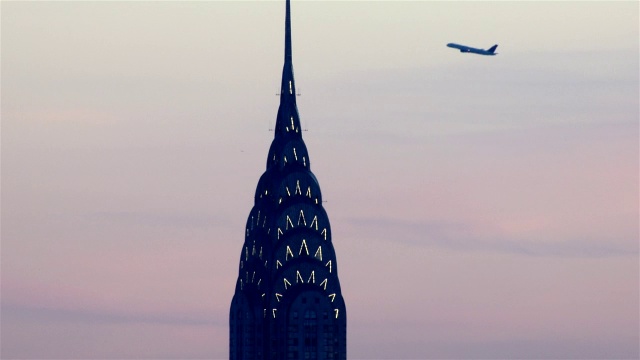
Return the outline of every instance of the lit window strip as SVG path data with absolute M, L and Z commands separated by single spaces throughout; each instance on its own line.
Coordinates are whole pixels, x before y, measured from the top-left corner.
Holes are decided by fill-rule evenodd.
M 303 238 L 299 253 L 300 256 L 302 253 L 303 247 L 307 256 L 309 255 L 308 247 L 307 246 L 305 238 L 304 240 Z
M 326 277 L 320 284 L 320 286 L 324 287 L 323 288 L 323 290 L 326 290 L 328 280 Z

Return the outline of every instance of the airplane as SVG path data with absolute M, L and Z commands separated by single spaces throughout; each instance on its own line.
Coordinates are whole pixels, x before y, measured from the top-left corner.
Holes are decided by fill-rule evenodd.
M 446 46 L 460 50 L 460 52 L 467 53 L 472 53 L 482 55 L 488 55 L 492 56 L 496 55 L 495 51 L 498 45 L 497 44 L 493 46 L 487 50 L 470 47 L 453 43 L 450 43 Z

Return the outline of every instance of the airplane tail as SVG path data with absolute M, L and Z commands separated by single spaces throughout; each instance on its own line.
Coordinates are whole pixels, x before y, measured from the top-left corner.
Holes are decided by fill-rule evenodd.
M 487 50 L 490 53 L 494 53 L 496 49 L 498 46 L 498 44 L 497 44 L 493 46 Z

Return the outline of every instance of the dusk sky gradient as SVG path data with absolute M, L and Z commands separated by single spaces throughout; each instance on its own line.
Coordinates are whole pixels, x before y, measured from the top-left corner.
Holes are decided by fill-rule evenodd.
M 292 6 L 293 60 L 303 134 L 329 216 L 348 316 L 348 356 L 352 359 L 586 359 L 635 359 L 639 358 L 639 2 L 564 2 L 293 1 Z M 273 135 L 283 59 L 285 1 L 239 2 L 1 2 L 1 358 L 43 359 L 228 359 L 228 312 L 234 289 L 245 224 Z M 496 57 L 464 54 L 445 46 L 449 41 L 485 49 L 499 43 Z

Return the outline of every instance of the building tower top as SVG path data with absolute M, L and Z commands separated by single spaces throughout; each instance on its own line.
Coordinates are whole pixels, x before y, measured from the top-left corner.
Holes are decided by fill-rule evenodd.
M 259 179 L 256 189 L 253 207 L 248 216 L 244 236 L 244 243 L 240 255 L 236 287 L 230 310 L 230 360 L 258 359 L 280 360 L 295 359 L 346 359 L 346 305 L 341 293 L 336 255 L 333 245 L 329 219 L 324 208 L 319 183 L 310 168 L 309 156 L 302 135 L 297 105 L 292 59 L 290 0 L 286 0 L 285 39 L 285 55 L 279 104 L 274 137 L 268 152 L 266 170 Z
M 275 136 L 301 137 L 300 130 L 300 122 L 296 102 L 296 91 L 292 60 L 291 22 L 290 11 L 290 0 L 286 0 L 285 35 L 285 40 L 284 63 L 282 75 L 282 79 L 280 93 L 280 106 L 277 119 L 276 126 Z

